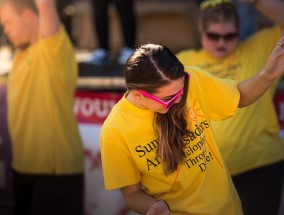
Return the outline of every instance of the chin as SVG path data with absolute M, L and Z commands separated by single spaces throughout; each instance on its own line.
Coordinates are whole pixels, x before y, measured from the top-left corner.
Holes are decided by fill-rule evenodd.
M 229 55 L 228 54 L 226 51 L 226 53 L 224 52 L 221 53 L 219 52 L 212 55 L 216 58 L 223 58 Z
M 162 114 L 166 114 L 167 113 L 169 109 L 164 109 L 162 110 L 158 110 L 155 112 Z
M 30 45 L 30 43 L 23 43 L 21 44 L 15 45 L 15 47 L 21 50 L 26 50 Z

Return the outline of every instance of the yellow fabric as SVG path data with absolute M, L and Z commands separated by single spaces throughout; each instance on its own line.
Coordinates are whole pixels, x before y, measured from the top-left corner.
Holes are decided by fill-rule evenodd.
M 7 78 L 4 76 L 0 76 L 0 86 L 6 86 L 7 82 Z
M 159 158 L 155 158 L 158 142 L 152 125 L 154 112 L 140 109 L 128 102 L 124 97 L 115 105 L 102 127 L 100 141 L 104 177 L 106 189 L 115 189 L 141 182 L 146 193 L 157 199 L 163 199 L 167 201 L 170 206 L 172 215 L 241 215 L 242 211 L 239 199 L 231 180 L 229 173 L 223 163 L 215 143 L 211 129 L 210 119 L 220 120 L 231 116 L 236 110 L 239 99 L 239 93 L 237 89 L 235 81 L 220 79 L 192 68 L 185 69 L 191 74 L 187 106 L 190 114 L 188 119 L 189 129 L 194 133 L 185 139 L 185 151 L 187 156 L 184 164 L 179 166 L 179 170 L 165 177 Z
M 49 38 L 44 39 L 42 38 L 35 44 L 31 46 L 25 51 L 19 51 L 15 57 L 12 69 L 9 75 L 8 86 L 8 121 L 11 134 L 13 149 L 13 168 L 18 171 L 23 173 L 64 174 L 83 173 L 83 151 L 76 120 L 73 111 L 73 106 L 74 92 L 76 87 L 77 73 L 77 67 L 72 45 L 69 40 L 63 27 L 62 26 L 57 34 Z
M 283 142 L 279 135 L 279 128 L 278 121 L 273 102 L 273 97 L 278 81 L 275 81 L 274 85 L 258 101 L 248 107 L 239 109 L 236 115 L 230 119 L 220 122 L 212 122 L 213 129 L 215 134 L 216 141 L 219 146 L 229 170 L 233 176 L 249 170 L 274 163 L 284 159 L 284 153 Z M 228 78 L 240 81 L 253 77 L 263 68 L 272 50 L 281 36 L 279 27 L 276 26 L 271 28 L 260 31 L 245 41 L 240 43 L 236 51 L 229 56 L 223 59 L 215 59 L 211 57 L 203 50 L 196 51 L 194 50 L 185 50 L 176 55 L 184 65 L 192 65 L 201 67 L 202 69 L 222 78 Z

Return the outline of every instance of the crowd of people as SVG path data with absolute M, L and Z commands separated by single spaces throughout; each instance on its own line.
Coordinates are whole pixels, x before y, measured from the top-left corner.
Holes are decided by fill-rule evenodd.
M 206 214 L 215 215 L 279 215 L 284 177 L 284 148 L 273 100 L 277 86 L 284 73 L 284 39 L 283 35 L 284 21 L 282 14 L 284 10 L 284 2 L 280 0 L 210 0 L 200 1 L 200 17 L 198 24 L 201 45 L 201 49 L 185 49 L 175 53 L 162 44 L 136 44 L 136 22 L 133 0 L 115 0 L 115 4 L 120 20 L 124 42 L 117 60 L 119 64 L 123 64 L 126 91 L 121 99 L 112 109 L 102 127 L 100 137 L 100 147 L 105 186 L 107 190 L 119 189 L 129 208 L 139 214 L 154 215 Z M 3 30 L 10 42 L 17 49 L 7 83 L 7 117 L 12 147 L 13 188 L 14 214 L 28 215 L 63 214 L 84 215 L 84 163 L 83 146 L 73 109 L 78 70 L 70 29 L 59 12 L 63 7 L 58 0 L 0 0 L 0 19 Z M 93 51 L 91 62 L 97 67 L 110 61 L 108 16 L 107 12 L 111 1 L 93 0 L 94 22 L 99 46 Z M 246 18 L 238 9 L 239 2 L 267 17 L 274 25 L 257 31 L 248 32 L 243 36 L 242 20 Z

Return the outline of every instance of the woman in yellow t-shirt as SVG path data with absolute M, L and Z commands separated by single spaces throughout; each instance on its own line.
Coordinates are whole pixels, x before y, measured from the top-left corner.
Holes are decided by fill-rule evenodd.
M 278 79 L 263 97 L 251 106 L 238 110 L 234 117 L 221 122 L 212 122 L 212 127 L 223 158 L 233 178 L 233 181 L 239 194 L 243 207 L 244 213 L 250 215 L 278 215 L 279 205 L 280 205 L 283 180 L 283 174 L 284 146 L 283 141 L 279 134 L 280 129 L 278 123 L 277 115 L 274 108 L 273 97 L 279 80 Z M 218 1 L 204 1 L 201 5 L 201 10 L 199 28 L 201 39 L 202 49 L 198 50 L 183 50 L 176 54 L 180 61 L 185 65 L 197 66 L 212 74 L 217 77 L 235 80 L 239 83 L 256 75 L 264 65 L 276 43 L 281 35 L 281 31 L 284 26 L 284 2 L 277 0 L 242 0 L 245 2 L 253 2 L 255 7 L 261 12 L 273 21 L 277 25 L 271 27 L 262 29 L 245 40 L 238 42 L 239 28 L 239 20 L 238 15 L 234 6 L 229 0 L 220 0 Z
M 139 213 L 149 215 L 183 215 L 187 214 L 196 215 L 243 215 L 240 202 L 229 173 L 221 157 L 212 132 L 210 120 L 223 120 L 233 115 L 237 108 L 246 106 L 257 100 L 271 85 L 273 80 L 281 76 L 284 70 L 284 60 L 283 37 L 279 42 L 264 68 L 253 78 L 237 84 L 234 80 L 217 78 L 195 67 L 185 68 L 172 52 L 164 46 L 152 44 L 143 45 L 134 52 L 128 60 L 125 69 L 125 79 L 127 91 L 123 97 L 114 107 L 102 126 L 100 141 L 100 148 L 102 157 L 103 171 L 106 189 L 120 189 L 128 206 L 133 210 Z

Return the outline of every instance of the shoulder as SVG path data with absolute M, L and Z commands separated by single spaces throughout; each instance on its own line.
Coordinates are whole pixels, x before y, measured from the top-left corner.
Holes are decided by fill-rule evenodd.
M 193 79 L 201 81 L 202 79 L 207 78 L 212 78 L 216 79 L 214 78 L 217 78 L 210 73 L 205 71 L 201 68 L 196 66 L 185 66 L 185 71 L 190 74 L 190 78 Z
M 186 68 L 185 66 L 185 71 L 189 73 L 190 77 L 190 86 L 191 88 L 195 88 L 201 90 L 208 90 L 209 86 L 212 87 L 214 86 L 219 88 L 227 86 L 234 87 L 235 89 L 237 82 L 234 80 L 221 78 L 217 77 L 210 73 L 205 71 L 202 69 L 198 67 L 192 66 L 187 66 Z
M 241 42 L 240 43 L 240 47 L 246 47 L 246 49 L 248 49 L 247 47 L 257 47 L 259 51 L 259 49 L 263 48 L 267 49 L 272 44 L 274 48 L 275 42 L 279 40 L 281 36 L 281 28 L 279 25 L 275 25 L 267 28 L 264 28 L 258 31 L 249 37 L 245 40 Z M 265 41 L 265 46 L 264 44 Z
M 191 59 L 194 59 L 195 58 L 202 53 L 202 48 L 201 50 L 191 49 L 184 49 L 186 50 L 182 50 L 176 53 L 177 58 L 184 64 L 191 61 Z

